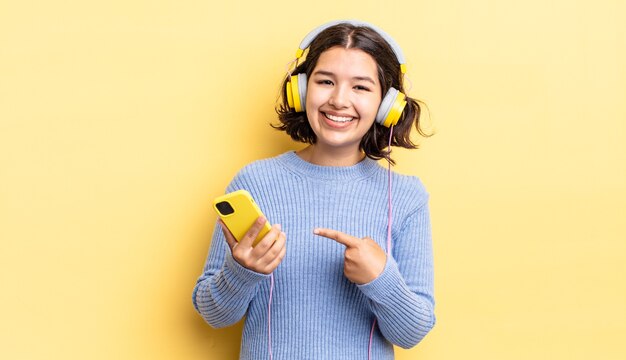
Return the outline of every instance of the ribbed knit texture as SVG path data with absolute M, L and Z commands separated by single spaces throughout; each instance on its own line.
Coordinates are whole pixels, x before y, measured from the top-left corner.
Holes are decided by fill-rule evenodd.
M 322 227 L 338 230 L 357 237 L 370 236 L 386 251 L 387 223 L 387 170 L 368 158 L 351 167 L 325 167 L 306 162 L 292 151 L 273 158 L 254 162 L 240 171 L 228 187 L 227 192 L 242 189 L 248 190 L 272 224 L 280 224 L 287 237 L 286 256 L 274 272 L 275 285 L 271 312 L 273 360 L 320 359 L 367 359 L 369 336 L 373 319 L 378 319 L 372 346 L 372 359 L 394 359 L 392 343 L 405 348 L 415 346 L 434 326 L 433 273 L 431 233 L 427 193 L 418 178 L 393 173 L 393 205 L 392 254 L 380 276 L 368 284 L 356 285 L 343 275 L 344 246 L 326 238 L 313 235 L 313 228 Z M 193 305 L 212 327 L 230 326 L 246 316 L 241 347 L 240 359 L 268 359 L 267 309 L 270 285 L 269 276 L 250 271 L 237 263 L 232 256 L 220 228 L 216 225 L 207 262 L 193 292 Z

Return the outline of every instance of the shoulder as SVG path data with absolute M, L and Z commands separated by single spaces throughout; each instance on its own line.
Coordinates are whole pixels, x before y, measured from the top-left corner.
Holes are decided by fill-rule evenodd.
M 424 184 L 420 178 L 416 176 L 401 174 L 396 172 L 392 172 L 392 186 L 393 192 L 392 192 L 394 203 L 402 204 L 408 211 L 415 210 L 422 207 L 428 203 L 429 195 Z
M 261 174 L 265 171 L 272 168 L 276 163 L 275 158 L 268 158 L 254 161 L 246 165 L 242 168 L 239 171 L 236 175 L 236 177 L 250 177 L 257 176 Z
M 250 183 L 255 183 L 271 181 L 275 179 L 283 177 L 284 167 L 281 163 L 282 159 L 286 154 L 282 154 L 277 156 L 269 158 L 257 160 L 250 163 L 241 168 L 234 177 L 229 187 L 231 190 L 248 187 Z
M 250 163 L 245 166 L 237 173 L 236 177 L 250 177 L 267 176 L 269 173 L 279 171 L 285 169 L 281 162 L 287 153 L 268 158 L 262 159 L 254 161 Z

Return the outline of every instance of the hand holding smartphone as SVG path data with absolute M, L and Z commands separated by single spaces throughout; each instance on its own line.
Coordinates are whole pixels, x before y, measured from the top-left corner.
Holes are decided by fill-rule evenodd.
M 216 198 L 214 202 L 214 208 L 220 217 L 222 224 L 225 237 L 234 258 L 239 264 L 250 270 L 265 274 L 271 274 L 280 264 L 286 253 L 286 235 L 279 224 L 271 226 L 249 193 L 244 190 L 239 190 Z M 248 241 L 242 242 L 246 234 L 253 236 L 258 230 L 258 234 L 252 242 Z M 263 217 L 265 221 L 262 225 L 259 217 Z M 235 246 L 240 244 L 244 246 Z
M 239 243 L 247 232 L 260 216 L 264 216 L 262 212 L 248 191 L 244 190 L 238 190 L 219 197 L 214 200 L 214 208 L 223 222 Z M 267 220 L 263 227 L 252 244 L 253 248 L 272 228 Z

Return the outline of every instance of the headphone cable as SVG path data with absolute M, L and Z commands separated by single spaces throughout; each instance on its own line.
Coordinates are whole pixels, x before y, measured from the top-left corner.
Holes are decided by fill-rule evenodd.
M 391 236 L 392 214 L 392 185 L 391 166 L 391 162 L 389 157 L 387 158 L 388 164 L 388 213 L 387 236 L 387 241 L 386 252 L 388 257 L 391 256 Z M 377 321 L 375 317 L 371 327 L 368 351 L 368 360 L 371 360 L 371 351 L 373 339 L 373 336 Z M 387 155 L 389 156 L 391 152 L 391 145 L 394 125 L 390 126 L 389 142 Z
M 273 360 L 272 348 L 271 331 L 271 311 L 272 297 L 274 285 L 274 282 L 273 271 L 270 275 L 270 289 L 268 305 L 268 346 L 269 356 L 270 360 Z

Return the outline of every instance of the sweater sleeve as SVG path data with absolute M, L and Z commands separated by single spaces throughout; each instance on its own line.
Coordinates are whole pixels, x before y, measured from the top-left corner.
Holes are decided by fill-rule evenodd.
M 248 307 L 258 290 L 258 284 L 270 276 L 249 270 L 238 263 L 233 257 L 229 247 L 219 224 L 215 224 L 209 255 L 205 263 L 203 272 L 198 279 L 192 294 L 192 301 L 195 308 L 208 324 L 216 328 L 229 326 L 238 322 L 246 314 Z M 240 172 L 233 180 L 225 192 L 230 192 L 242 188 Z
M 384 270 L 379 277 L 369 283 L 357 286 L 370 301 L 370 306 L 376 317 L 378 326 L 384 337 L 391 342 L 403 348 L 410 348 L 418 344 L 435 325 L 433 286 L 433 258 L 430 219 L 428 205 L 424 203 L 410 214 L 402 225 L 400 231 L 393 240 L 392 256 L 388 257 Z
M 219 225 L 216 224 L 210 251 L 202 274 L 198 279 L 193 292 L 192 300 L 195 308 L 208 324 L 216 328 L 229 326 L 238 322 L 245 314 L 251 301 L 257 292 L 257 284 L 264 280 L 268 275 L 261 274 L 247 269 L 234 260 Z

